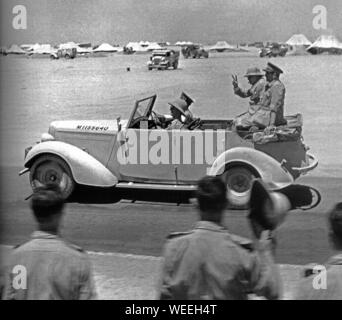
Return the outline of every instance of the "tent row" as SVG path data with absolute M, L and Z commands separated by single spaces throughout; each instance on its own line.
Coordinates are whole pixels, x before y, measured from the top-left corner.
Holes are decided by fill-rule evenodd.
M 301 34 L 295 34 L 285 43 L 295 51 L 300 52 L 304 52 L 302 53 L 308 52 L 312 54 L 317 54 L 326 52 L 331 53 L 335 53 L 342 54 L 342 43 L 333 35 L 322 35 L 318 37 L 316 41 L 312 43 L 312 42 L 307 39 L 305 35 Z
M 153 50 L 157 50 L 162 48 L 162 46 L 156 42 L 141 41 L 139 42 L 130 42 L 124 47 L 117 46 L 113 46 L 107 43 L 103 43 L 100 45 L 92 47 L 91 44 L 77 44 L 73 42 L 69 42 L 61 44 L 57 46 L 53 46 L 49 44 L 24 44 L 20 46 L 15 44 L 9 48 L 1 47 L 1 54 L 46 54 L 50 55 L 60 49 L 71 49 L 75 48 L 78 54 L 97 53 L 103 53 L 122 52 L 128 48 L 132 52 L 148 52 Z M 170 43 L 163 43 L 164 46 Z
M 29 54 L 50 55 L 57 52 L 58 49 L 71 49 L 75 48 L 78 54 L 99 53 L 108 53 L 117 52 L 132 53 L 147 52 L 160 49 L 171 44 L 167 42 L 161 43 L 145 41 L 141 41 L 139 42 L 130 42 L 124 47 L 117 46 L 106 43 L 92 47 L 90 43 L 86 44 L 71 42 L 63 43 L 57 46 L 53 46 L 49 44 L 24 44 L 20 46 L 13 44 L 10 48 L 2 47 L 0 49 L 0 54 Z M 287 40 L 285 44 L 290 47 L 291 54 L 303 54 L 308 53 L 317 54 L 326 52 L 342 54 L 342 44 L 334 35 L 321 35 L 313 44 L 304 34 L 295 34 Z M 218 41 L 216 44 L 207 48 L 211 51 L 223 52 L 224 51 L 234 51 L 238 50 L 237 47 L 231 45 L 225 41 Z M 182 46 L 192 45 L 194 42 L 186 41 L 178 41 L 173 45 Z

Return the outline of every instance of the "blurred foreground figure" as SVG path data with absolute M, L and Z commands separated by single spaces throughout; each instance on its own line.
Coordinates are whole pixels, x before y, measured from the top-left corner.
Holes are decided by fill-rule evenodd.
M 324 266 L 325 270 L 318 266 L 312 266 L 310 269 L 306 270 L 306 278 L 299 283 L 297 292 L 295 298 L 301 300 L 342 300 L 342 202 L 340 202 L 328 213 L 329 238 L 332 248 L 336 251 L 336 255 L 330 258 Z
M 38 225 L 38 230 L 32 234 L 31 240 L 15 248 L 12 253 L 10 259 L 9 267 L 6 274 L 6 281 L 3 299 L 8 300 L 75 300 L 94 299 L 96 295 L 94 287 L 90 261 L 86 254 L 82 249 L 63 240 L 59 235 L 60 224 L 63 214 L 64 202 L 57 186 L 50 185 L 38 188 L 31 198 L 31 208 Z
M 254 245 L 250 240 L 231 234 L 223 225 L 223 215 L 227 204 L 226 187 L 219 177 L 204 177 L 198 182 L 197 199 L 197 204 L 200 220 L 196 225 L 194 229 L 188 232 L 170 234 L 164 250 L 164 262 L 161 282 L 159 290 L 159 299 L 238 299 L 243 300 L 248 298 L 248 294 L 255 294 L 270 299 L 280 298 L 280 278 L 278 270 L 273 260 L 273 242 L 268 231 L 258 222 L 262 212 L 256 212 L 266 204 L 266 211 L 273 208 L 265 203 L 261 195 L 255 194 L 255 205 L 249 217 L 251 226 L 256 239 Z M 253 189 L 255 193 L 259 193 L 259 189 Z M 275 223 L 275 218 L 271 224 Z

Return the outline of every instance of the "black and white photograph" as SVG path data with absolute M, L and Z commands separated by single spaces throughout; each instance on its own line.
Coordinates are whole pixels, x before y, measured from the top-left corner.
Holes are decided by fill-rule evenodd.
M 215 316 L 220 308 L 213 300 L 342 300 L 342 86 L 342 2 L 336 0 L 20 0 L 1 0 L 0 77 L 0 296 L 2 300 L 131 300 L 121 311 L 122 318 L 154 318 L 177 315 Z M 182 304 L 159 304 L 162 300 L 183 300 Z M 194 306 L 190 300 L 211 300 Z

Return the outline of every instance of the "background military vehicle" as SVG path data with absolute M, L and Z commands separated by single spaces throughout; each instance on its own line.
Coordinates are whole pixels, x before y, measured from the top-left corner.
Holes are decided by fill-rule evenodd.
M 195 45 L 189 45 L 182 48 L 182 53 L 185 59 L 186 58 L 202 58 L 200 57 L 208 58 L 209 56 L 209 52 L 206 50 L 200 45 L 199 45 L 193 44 Z
M 178 68 L 179 55 L 179 51 L 172 50 L 166 49 L 161 49 L 157 50 L 154 50 L 150 59 L 147 64 L 148 66 L 148 70 L 156 69 L 161 70 L 165 70 L 171 67 L 174 69 Z

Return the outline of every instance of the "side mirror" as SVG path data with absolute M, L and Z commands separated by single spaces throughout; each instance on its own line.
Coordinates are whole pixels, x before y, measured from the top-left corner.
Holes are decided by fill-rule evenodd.
M 120 132 L 122 128 L 122 126 L 120 122 L 121 121 L 121 117 L 117 117 L 116 121 L 117 120 L 118 133 L 119 132 Z

